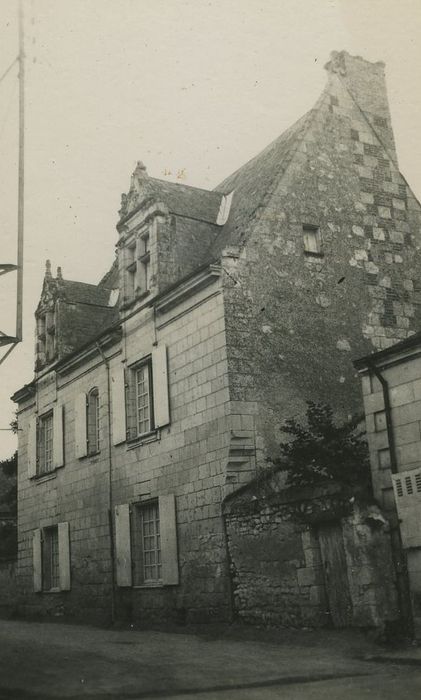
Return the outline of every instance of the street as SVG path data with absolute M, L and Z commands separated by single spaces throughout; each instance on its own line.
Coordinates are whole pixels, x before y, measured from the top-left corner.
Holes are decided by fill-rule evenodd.
M 226 626 L 208 627 L 188 633 L 183 629 L 169 632 L 128 629 L 104 629 L 56 623 L 45 623 L 2 620 L 0 626 L 1 661 L 0 668 L 0 700 L 42 700 L 91 698 L 97 700 L 117 700 L 171 697 L 179 700 L 198 697 L 202 700 L 271 700 L 278 697 L 287 700 L 332 698 L 351 699 L 368 697 L 372 700 L 406 699 L 418 697 L 421 691 L 421 664 L 418 650 L 409 653 L 388 650 L 371 643 L 360 633 L 347 631 L 268 631 Z M 391 661 L 380 657 L 396 657 Z

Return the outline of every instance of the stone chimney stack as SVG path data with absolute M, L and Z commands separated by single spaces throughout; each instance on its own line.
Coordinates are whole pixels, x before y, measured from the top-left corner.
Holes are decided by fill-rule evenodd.
M 385 75 L 385 64 L 381 62 L 372 63 L 358 56 L 352 56 L 345 51 L 338 52 L 334 51 L 325 67 L 328 72 L 330 81 L 340 81 L 350 94 L 358 107 L 377 134 L 393 161 L 397 164 L 397 158 L 387 94 Z

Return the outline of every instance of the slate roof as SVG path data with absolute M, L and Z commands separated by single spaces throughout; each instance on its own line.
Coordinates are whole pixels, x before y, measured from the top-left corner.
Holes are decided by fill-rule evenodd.
M 219 254 L 225 246 L 239 244 L 243 241 L 249 223 L 271 195 L 291 160 L 297 143 L 303 135 L 313 113 L 311 110 L 258 154 L 217 186 L 216 191 L 228 194 L 234 190 L 233 198 L 229 217 L 227 222 L 208 252 L 208 257 L 212 259 Z
M 162 180 L 150 177 L 148 180 L 149 187 L 158 198 L 165 203 L 171 213 L 184 217 L 193 218 L 216 225 L 216 221 L 221 203 L 222 197 L 222 193 L 215 190 L 212 191 L 177 183 Z
M 60 296 L 70 303 L 83 304 L 97 306 L 107 307 L 110 296 L 110 288 L 103 286 L 67 280 L 63 279 L 60 283 Z

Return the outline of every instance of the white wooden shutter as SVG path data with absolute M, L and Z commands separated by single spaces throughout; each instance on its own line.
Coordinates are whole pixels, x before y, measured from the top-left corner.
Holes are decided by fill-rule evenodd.
M 74 409 L 75 411 L 75 452 L 77 457 L 81 458 L 87 455 L 87 398 L 85 393 L 81 393 L 76 396 Z
M 154 411 L 155 427 L 162 427 L 170 423 L 169 404 L 168 381 L 167 358 L 167 349 L 165 345 L 160 345 L 152 349 L 152 356 L 153 395 L 154 403 Z
M 131 553 L 130 530 L 130 509 L 128 504 L 115 506 L 115 537 L 116 559 L 116 577 L 117 585 L 121 587 L 132 586 L 132 568 Z
M 37 416 L 30 417 L 27 438 L 27 456 L 28 474 L 28 478 L 36 476 L 37 470 Z
M 70 549 L 69 526 L 69 522 L 63 522 L 58 524 L 58 536 L 59 558 L 59 572 L 60 590 L 70 590 L 71 585 L 70 580 Z
M 42 533 L 40 529 L 33 530 L 33 583 L 35 592 L 42 592 Z
M 64 445 L 63 438 L 64 440 L 63 427 L 63 405 L 56 405 L 53 410 L 53 464 L 54 468 L 60 467 L 64 465 Z
M 161 545 L 162 579 L 164 585 L 175 585 L 179 583 L 177 539 L 175 500 L 174 495 L 159 496 L 159 509 L 160 525 Z
M 111 381 L 112 409 L 112 430 L 113 444 L 116 445 L 126 441 L 126 407 L 125 376 L 123 367 L 119 367 L 112 372 Z

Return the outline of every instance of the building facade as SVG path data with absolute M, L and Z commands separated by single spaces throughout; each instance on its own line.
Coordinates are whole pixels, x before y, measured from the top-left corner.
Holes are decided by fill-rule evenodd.
M 410 600 L 417 635 L 421 629 L 421 337 L 420 332 L 390 348 L 361 359 L 355 363 L 361 374 L 374 490 L 377 501 L 381 504 L 394 530 L 396 556 L 400 557 L 400 568 L 408 578 Z
M 343 52 L 331 54 L 327 85 L 315 107 L 257 156 L 212 191 L 156 180 L 138 163 L 120 210 L 116 261 L 98 286 L 64 280 L 60 269 L 54 279 L 48 266 L 38 311 L 35 379 L 14 394 L 19 410 L 19 569 L 21 608 L 28 613 L 62 614 L 80 618 L 167 619 L 193 621 L 229 617 L 232 592 L 221 504 L 227 494 L 247 482 L 276 454 L 282 421 L 304 411 L 307 399 L 330 403 L 343 418 L 362 409 L 359 382 L 350 358 L 389 346 L 408 336 L 420 321 L 420 206 L 398 169 L 382 63 L 373 64 Z

